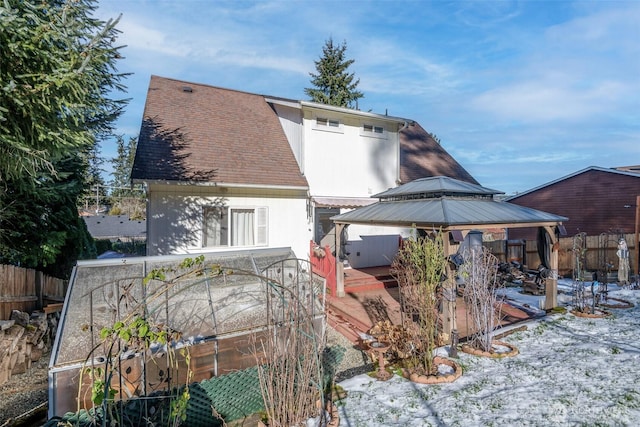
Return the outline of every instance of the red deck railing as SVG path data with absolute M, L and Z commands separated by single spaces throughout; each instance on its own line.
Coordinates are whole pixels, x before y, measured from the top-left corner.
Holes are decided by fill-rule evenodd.
M 317 274 L 325 279 L 330 294 L 334 296 L 336 295 L 337 288 L 336 277 L 336 259 L 332 254 L 329 246 L 321 247 L 312 240 L 310 242 L 310 260 L 313 273 Z

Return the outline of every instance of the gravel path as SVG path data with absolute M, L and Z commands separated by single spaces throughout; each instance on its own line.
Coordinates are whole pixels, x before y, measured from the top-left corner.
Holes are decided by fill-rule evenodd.
M 327 324 L 327 345 L 329 346 L 340 345 L 346 349 L 343 359 L 338 367 L 336 371 L 336 377 L 335 381 L 339 382 L 345 379 L 364 373 L 369 372 L 374 370 L 374 367 L 368 358 L 367 354 L 355 346 L 341 334 Z
M 37 361 L 32 363 L 31 368 L 25 373 L 12 376 L 9 381 L 0 386 L 0 426 L 4 426 L 9 420 L 18 416 L 48 400 L 48 375 L 47 377 L 49 359 L 50 355 L 46 353 Z

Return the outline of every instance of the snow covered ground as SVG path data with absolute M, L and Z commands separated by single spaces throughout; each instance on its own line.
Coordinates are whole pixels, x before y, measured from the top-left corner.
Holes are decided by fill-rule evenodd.
M 612 317 L 599 319 L 579 318 L 569 313 L 550 315 L 527 323 L 527 330 L 509 335 L 503 340 L 518 347 L 520 355 L 503 359 L 490 359 L 459 353 L 458 361 L 463 367 L 463 376 L 453 383 L 438 385 L 417 384 L 397 376 L 386 382 L 378 381 L 366 375 L 357 376 L 339 383 L 347 392 L 347 397 L 339 403 L 340 426 L 356 427 L 381 426 L 633 426 L 640 424 L 640 301 L 640 290 L 624 290 L 609 284 L 610 296 L 633 302 L 635 306 L 629 309 L 611 309 Z M 524 296 L 512 288 L 505 292 L 520 303 L 539 308 L 539 297 Z M 559 305 L 571 304 L 571 281 L 560 281 Z M 437 350 L 445 356 L 447 348 Z

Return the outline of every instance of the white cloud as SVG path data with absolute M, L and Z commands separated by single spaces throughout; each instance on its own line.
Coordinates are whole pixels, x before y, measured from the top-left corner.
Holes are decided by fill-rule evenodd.
M 601 10 L 586 11 L 584 15 L 562 24 L 553 26 L 548 29 L 545 36 L 552 43 L 572 49 L 578 47 L 599 51 L 612 49 L 636 52 L 640 51 L 638 40 L 640 36 L 640 2 L 616 2 L 615 8 L 608 8 Z M 601 6 L 594 2 L 593 6 L 597 8 Z
M 122 42 L 128 46 L 131 50 L 137 50 L 144 51 L 148 54 L 160 54 L 180 58 L 187 57 L 190 53 L 190 47 L 184 44 L 181 44 L 169 34 L 156 29 L 145 27 L 142 23 L 133 21 L 129 19 L 123 19 L 122 23 L 120 27 L 124 34 L 120 38 Z
M 638 162 L 640 148 L 640 42 L 640 2 L 614 1 L 546 2 L 543 7 L 536 2 L 500 1 L 446 2 L 333 1 L 318 3 L 279 1 L 107 1 L 100 2 L 101 16 L 116 16 L 121 8 L 125 12 L 119 27 L 124 33 L 118 42 L 129 45 L 123 52 L 127 59 L 118 67 L 125 72 L 133 72 L 130 95 L 135 98 L 121 127 L 130 131 L 141 116 L 149 73 L 253 92 L 302 99 L 326 39 L 348 43 L 347 56 L 356 60 L 352 68 L 366 97 L 359 102 L 360 109 L 414 119 L 442 139 L 444 147 L 484 184 L 491 181 L 497 189 L 523 191 L 549 175 L 552 179 L 594 164 L 606 167 Z
M 563 85 L 556 82 L 545 80 L 523 82 L 497 88 L 485 92 L 475 97 L 471 102 L 471 106 L 480 111 L 488 112 L 499 117 L 503 120 L 515 120 L 526 123 L 565 120 L 571 121 L 584 120 L 606 113 L 619 98 L 626 95 L 626 89 L 623 84 L 616 82 L 602 81 L 589 88 L 573 87 L 569 84 Z
M 640 91 L 640 25 L 640 8 L 636 7 L 623 10 L 608 10 L 573 19 L 550 27 L 538 40 L 536 44 L 528 46 L 529 52 L 506 61 L 500 69 L 492 68 L 490 73 L 486 71 L 481 74 L 485 79 L 486 87 L 471 98 L 470 106 L 476 111 L 489 114 L 494 120 L 516 121 L 524 123 L 563 121 L 573 122 L 609 116 L 612 112 L 640 106 L 640 100 L 630 101 L 629 94 Z
M 522 14 L 522 6 L 518 1 L 508 0 L 506 1 L 466 1 L 457 3 L 458 9 L 455 13 L 455 18 L 466 26 L 484 29 L 491 28 L 511 20 Z
M 307 74 L 308 68 L 308 61 L 300 59 L 298 51 L 293 51 L 291 56 L 283 55 L 282 46 L 272 43 L 273 35 L 267 34 L 270 30 L 260 23 L 244 27 L 233 14 L 242 14 L 245 21 L 269 12 L 275 13 L 278 9 L 268 4 L 259 3 L 248 9 L 225 9 L 232 3 L 223 3 L 193 2 L 200 7 L 182 9 L 177 5 L 169 9 L 165 8 L 149 14 L 150 8 L 133 8 L 124 14 L 118 27 L 122 32 L 118 42 L 127 45 L 126 54 L 133 61 L 139 61 L 139 65 L 153 69 L 159 64 L 169 65 L 176 60 L 180 62 L 173 67 L 199 67 L 204 72 L 208 66 L 248 67 Z M 101 9 L 101 16 L 114 16 L 113 9 Z

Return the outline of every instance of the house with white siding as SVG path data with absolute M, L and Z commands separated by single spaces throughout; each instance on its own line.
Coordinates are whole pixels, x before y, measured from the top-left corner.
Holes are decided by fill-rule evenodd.
M 331 246 L 333 241 L 331 216 L 375 202 L 370 196 L 415 179 L 433 176 L 446 176 L 477 184 L 474 178 L 457 162 L 414 120 L 309 102 L 255 94 L 161 77 L 152 76 L 150 82 L 132 175 L 132 182 L 145 184 L 148 201 L 147 224 L 147 255 L 200 253 L 255 248 L 290 247 L 299 258 L 308 258 L 311 240 Z M 355 225 L 349 228 L 347 243 L 340 252 L 354 268 L 388 264 L 397 249 L 398 237 L 407 234 L 408 230 L 371 226 Z

